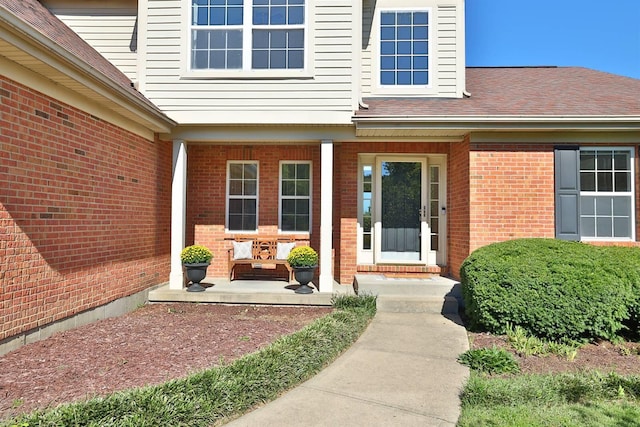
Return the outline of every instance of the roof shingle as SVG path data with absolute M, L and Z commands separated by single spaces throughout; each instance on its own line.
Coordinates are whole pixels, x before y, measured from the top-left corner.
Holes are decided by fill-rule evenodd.
M 498 67 L 476 68 L 467 68 L 466 81 L 471 97 L 458 99 L 409 97 L 401 98 L 367 98 L 363 101 L 370 107 L 356 112 L 356 117 L 420 116 L 424 117 L 443 116 L 478 117 L 505 116 L 517 117 L 538 116 L 568 117 L 583 116 L 625 116 L 636 117 L 640 116 L 640 80 L 579 67 Z

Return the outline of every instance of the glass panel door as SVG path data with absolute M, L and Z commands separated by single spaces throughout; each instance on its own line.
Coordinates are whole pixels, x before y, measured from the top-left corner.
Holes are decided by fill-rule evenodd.
M 383 262 L 399 262 L 422 263 L 426 262 L 426 243 L 430 237 L 427 224 L 426 190 L 424 185 L 426 166 L 426 161 L 422 159 L 379 159 L 377 167 L 380 196 L 378 204 L 379 220 L 378 224 L 380 231 L 377 235 L 377 259 Z

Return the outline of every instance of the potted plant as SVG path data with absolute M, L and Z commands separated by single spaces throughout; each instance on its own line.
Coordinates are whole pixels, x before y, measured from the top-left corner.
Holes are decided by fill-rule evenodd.
M 289 265 L 293 268 L 295 278 L 301 285 L 294 291 L 297 293 L 307 294 L 313 292 L 313 289 L 307 285 L 313 279 L 318 263 L 318 255 L 316 251 L 309 246 L 299 246 L 292 249 L 287 258 Z
M 200 245 L 192 245 L 184 248 L 181 253 L 181 261 L 186 271 L 187 277 L 192 284 L 186 290 L 190 292 L 198 292 L 206 290 L 200 283 L 206 276 L 206 271 L 213 256 L 212 252 L 204 246 Z

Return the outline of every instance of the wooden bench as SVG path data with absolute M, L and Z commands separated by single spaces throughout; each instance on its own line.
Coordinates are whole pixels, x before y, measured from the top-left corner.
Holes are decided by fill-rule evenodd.
M 229 266 L 229 281 L 235 280 L 235 267 L 238 265 L 250 265 L 254 268 L 262 268 L 263 265 L 274 265 L 276 269 L 278 265 L 283 265 L 288 270 L 289 274 L 288 279 L 290 283 L 293 279 L 293 270 L 286 259 L 278 259 L 277 256 L 278 243 L 285 244 L 296 244 L 293 240 L 286 238 L 266 238 L 255 236 L 244 238 L 234 240 L 235 243 L 251 242 L 251 253 L 245 257 L 238 259 L 234 256 L 234 246 L 228 250 Z

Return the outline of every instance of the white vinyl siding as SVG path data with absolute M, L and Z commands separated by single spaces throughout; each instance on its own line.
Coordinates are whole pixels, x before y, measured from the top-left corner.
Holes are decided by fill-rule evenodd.
M 464 50 L 464 27 L 463 4 L 461 0 L 380 0 L 375 3 L 375 9 L 365 5 L 363 12 L 363 36 L 362 63 L 362 96 L 382 96 L 405 95 L 444 97 L 460 97 L 465 89 Z M 384 10 L 398 10 L 423 9 L 430 8 L 429 24 L 431 28 L 430 33 L 431 40 L 429 48 L 430 62 L 430 89 L 417 91 L 407 94 L 400 89 L 397 94 L 387 88 L 382 91 L 377 82 L 379 67 L 377 58 L 379 38 L 379 11 Z
M 171 117 L 184 124 L 215 123 L 233 124 L 244 123 L 283 123 L 283 119 L 293 123 L 333 123 L 348 124 L 357 105 L 352 91 L 353 43 L 352 17 L 354 12 L 352 2 L 348 0 L 325 2 L 307 0 L 306 7 L 311 21 L 308 25 L 309 48 L 307 74 L 298 77 L 272 78 L 265 74 L 273 70 L 258 70 L 254 79 L 244 75 L 230 76 L 226 78 L 195 78 L 188 72 L 189 58 L 189 8 L 192 0 L 148 0 L 147 50 L 144 63 L 146 71 L 143 93 Z
M 137 30 L 136 26 L 137 6 L 135 1 L 117 1 L 96 3 L 83 1 L 74 1 L 49 0 L 43 2 L 55 15 L 107 59 L 111 62 L 133 81 L 137 80 Z

